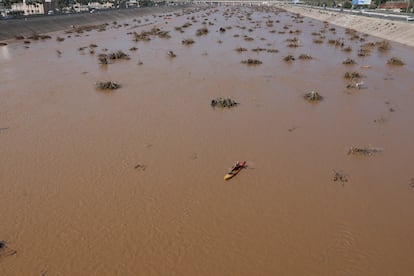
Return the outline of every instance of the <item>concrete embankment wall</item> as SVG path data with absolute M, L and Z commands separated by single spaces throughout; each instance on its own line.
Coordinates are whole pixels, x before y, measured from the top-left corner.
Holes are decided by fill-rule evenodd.
M 290 12 L 301 14 L 301 15 L 319 20 L 328 22 L 335 25 L 356 30 L 356 31 L 380 38 L 397 42 L 409 46 L 414 47 L 414 23 L 410 22 L 406 22 L 394 21 L 381 18 L 374 18 L 356 15 L 327 11 L 288 5 L 283 5 L 282 8 Z
M 92 14 L 88 13 L 76 14 L 56 15 L 37 17 L 31 17 L 18 19 L 4 20 L 0 21 L 0 41 L 5 40 L 12 39 L 19 35 L 27 36 L 34 34 L 41 34 L 63 30 L 71 28 L 72 25 L 78 26 L 92 24 L 110 23 L 114 21 L 130 18 L 136 16 L 140 16 L 148 14 L 152 14 L 169 12 L 173 12 L 188 6 L 189 5 L 183 5 L 181 6 L 168 6 L 144 8 L 127 9 L 119 10 L 114 10 L 98 12 Z

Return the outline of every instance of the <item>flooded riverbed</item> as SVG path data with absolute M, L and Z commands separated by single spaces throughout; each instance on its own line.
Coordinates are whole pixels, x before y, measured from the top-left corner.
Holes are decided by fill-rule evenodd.
M 15 254 L 0 256 L 0 275 L 159 275 L 410 275 L 414 272 L 413 253 L 414 173 L 413 166 L 414 146 L 412 77 L 414 72 L 414 49 L 390 42 L 382 50 L 382 40 L 307 18 L 270 8 L 221 7 L 209 9 L 193 9 L 167 14 L 130 18 L 86 31 L 54 32 L 49 39 L 22 39 L 0 47 L 0 210 L 0 237 Z M 226 182 L 222 177 L 237 160 L 247 162 L 248 167 Z M 231 98 L 240 104 L 232 108 L 212 108 L 209 103 L 216 97 Z M 108 59 L 109 64 L 100 64 L 98 54 L 109 55 L 118 51 L 128 54 L 129 60 Z M 95 84 L 101 81 L 116 81 L 121 89 L 100 91 Z M 316 90 L 324 99 L 319 102 L 307 102 L 303 95 Z M 351 148 L 379 150 L 368 154 L 352 154 Z M 402 66 L 386 64 L 394 56 L 406 63 Z M 243 64 L 248 58 L 263 62 L 256 65 Z M 343 65 L 345 58 L 353 59 L 357 64 Z M 360 74 L 352 79 L 344 78 L 347 72 Z M 141 40 L 139 35 L 158 27 Z M 194 39 L 194 44 L 182 44 L 184 39 Z M 295 59 L 287 62 L 283 59 L 290 54 Z M 299 59 L 300 54 L 309 55 L 310 59 Z

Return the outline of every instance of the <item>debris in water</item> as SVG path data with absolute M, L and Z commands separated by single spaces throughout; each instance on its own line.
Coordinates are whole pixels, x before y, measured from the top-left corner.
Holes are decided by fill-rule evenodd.
M 110 81 L 105 81 L 107 82 L 98 82 L 96 87 L 102 90 L 114 90 L 119 88 L 122 86 L 118 83 Z
M 317 102 L 323 100 L 323 98 L 319 93 L 315 91 L 310 91 L 312 92 L 307 93 L 304 95 L 304 99 L 310 102 Z
M 230 108 L 238 105 L 240 103 L 238 103 L 233 100 L 229 98 L 216 98 L 211 101 L 211 106 L 214 107 Z
M 334 174 L 333 180 L 334 182 L 338 182 L 338 181 L 342 183 L 342 187 L 346 181 L 347 183 L 348 181 L 346 174 L 343 174 L 345 173 L 339 171 L 333 170 Z
M 371 156 L 377 153 L 379 153 L 383 151 L 384 150 L 379 148 L 365 147 L 356 147 L 352 146 L 348 151 L 348 155 L 358 155 Z

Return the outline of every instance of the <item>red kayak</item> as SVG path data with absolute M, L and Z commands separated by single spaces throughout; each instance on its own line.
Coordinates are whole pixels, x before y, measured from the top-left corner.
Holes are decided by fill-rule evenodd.
M 231 169 L 224 177 L 224 180 L 228 180 L 232 178 L 236 175 L 244 168 L 246 168 L 246 161 L 241 162 L 237 161 L 236 163 Z

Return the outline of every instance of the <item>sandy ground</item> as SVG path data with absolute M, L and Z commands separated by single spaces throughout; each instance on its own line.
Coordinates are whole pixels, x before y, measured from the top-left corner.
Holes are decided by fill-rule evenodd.
M 0 214 L 0 275 L 376 275 L 413 275 L 414 219 L 414 174 L 413 166 L 414 146 L 412 77 L 414 73 L 414 49 L 398 43 L 383 44 L 381 39 L 309 18 L 304 18 L 269 8 L 257 10 L 244 7 L 220 7 L 216 9 L 194 9 L 172 13 L 139 16 L 107 23 L 105 29 L 50 33 L 51 39 L 37 40 L 26 38 L 0 47 Z M 211 108 L 210 101 L 217 97 L 230 97 L 241 104 L 231 109 Z M 236 160 L 246 160 L 248 166 L 229 182 L 222 177 Z M 107 55 L 117 51 L 129 54 L 129 60 L 111 60 L 106 66 L 99 63 L 98 54 Z M 101 91 L 95 87 L 96 81 L 119 81 L 121 88 L 114 91 Z M 136 40 L 154 27 L 167 32 L 171 37 L 148 35 L 149 40 Z M 303 95 L 313 90 L 325 97 L 319 102 L 307 102 Z M 348 154 L 351 147 L 379 149 L 371 154 Z M 398 66 L 386 64 L 393 57 L 400 57 L 406 65 Z M 251 66 L 242 63 L 250 58 L 262 61 L 261 65 Z M 345 79 L 346 72 L 362 75 L 352 79 Z M 364 85 L 359 89 L 346 87 L 362 81 Z M 345 58 L 353 59 L 357 64 L 343 65 Z M 196 31 L 207 27 L 207 34 L 197 36 Z M 183 45 L 183 39 L 193 39 L 195 44 Z M 296 59 L 290 62 L 283 60 L 289 54 Z M 311 55 L 312 59 L 300 59 L 301 54 Z M 176 58 L 170 57 L 167 51 L 174 51 Z
M 301 14 L 308 17 L 317 19 L 322 21 L 326 21 L 332 24 L 346 28 L 351 28 L 361 32 L 384 39 L 391 40 L 409 46 L 414 47 L 414 24 L 406 22 L 402 22 L 383 19 L 360 16 L 314 9 L 307 8 L 289 5 L 283 5 L 282 7 L 288 11 Z

